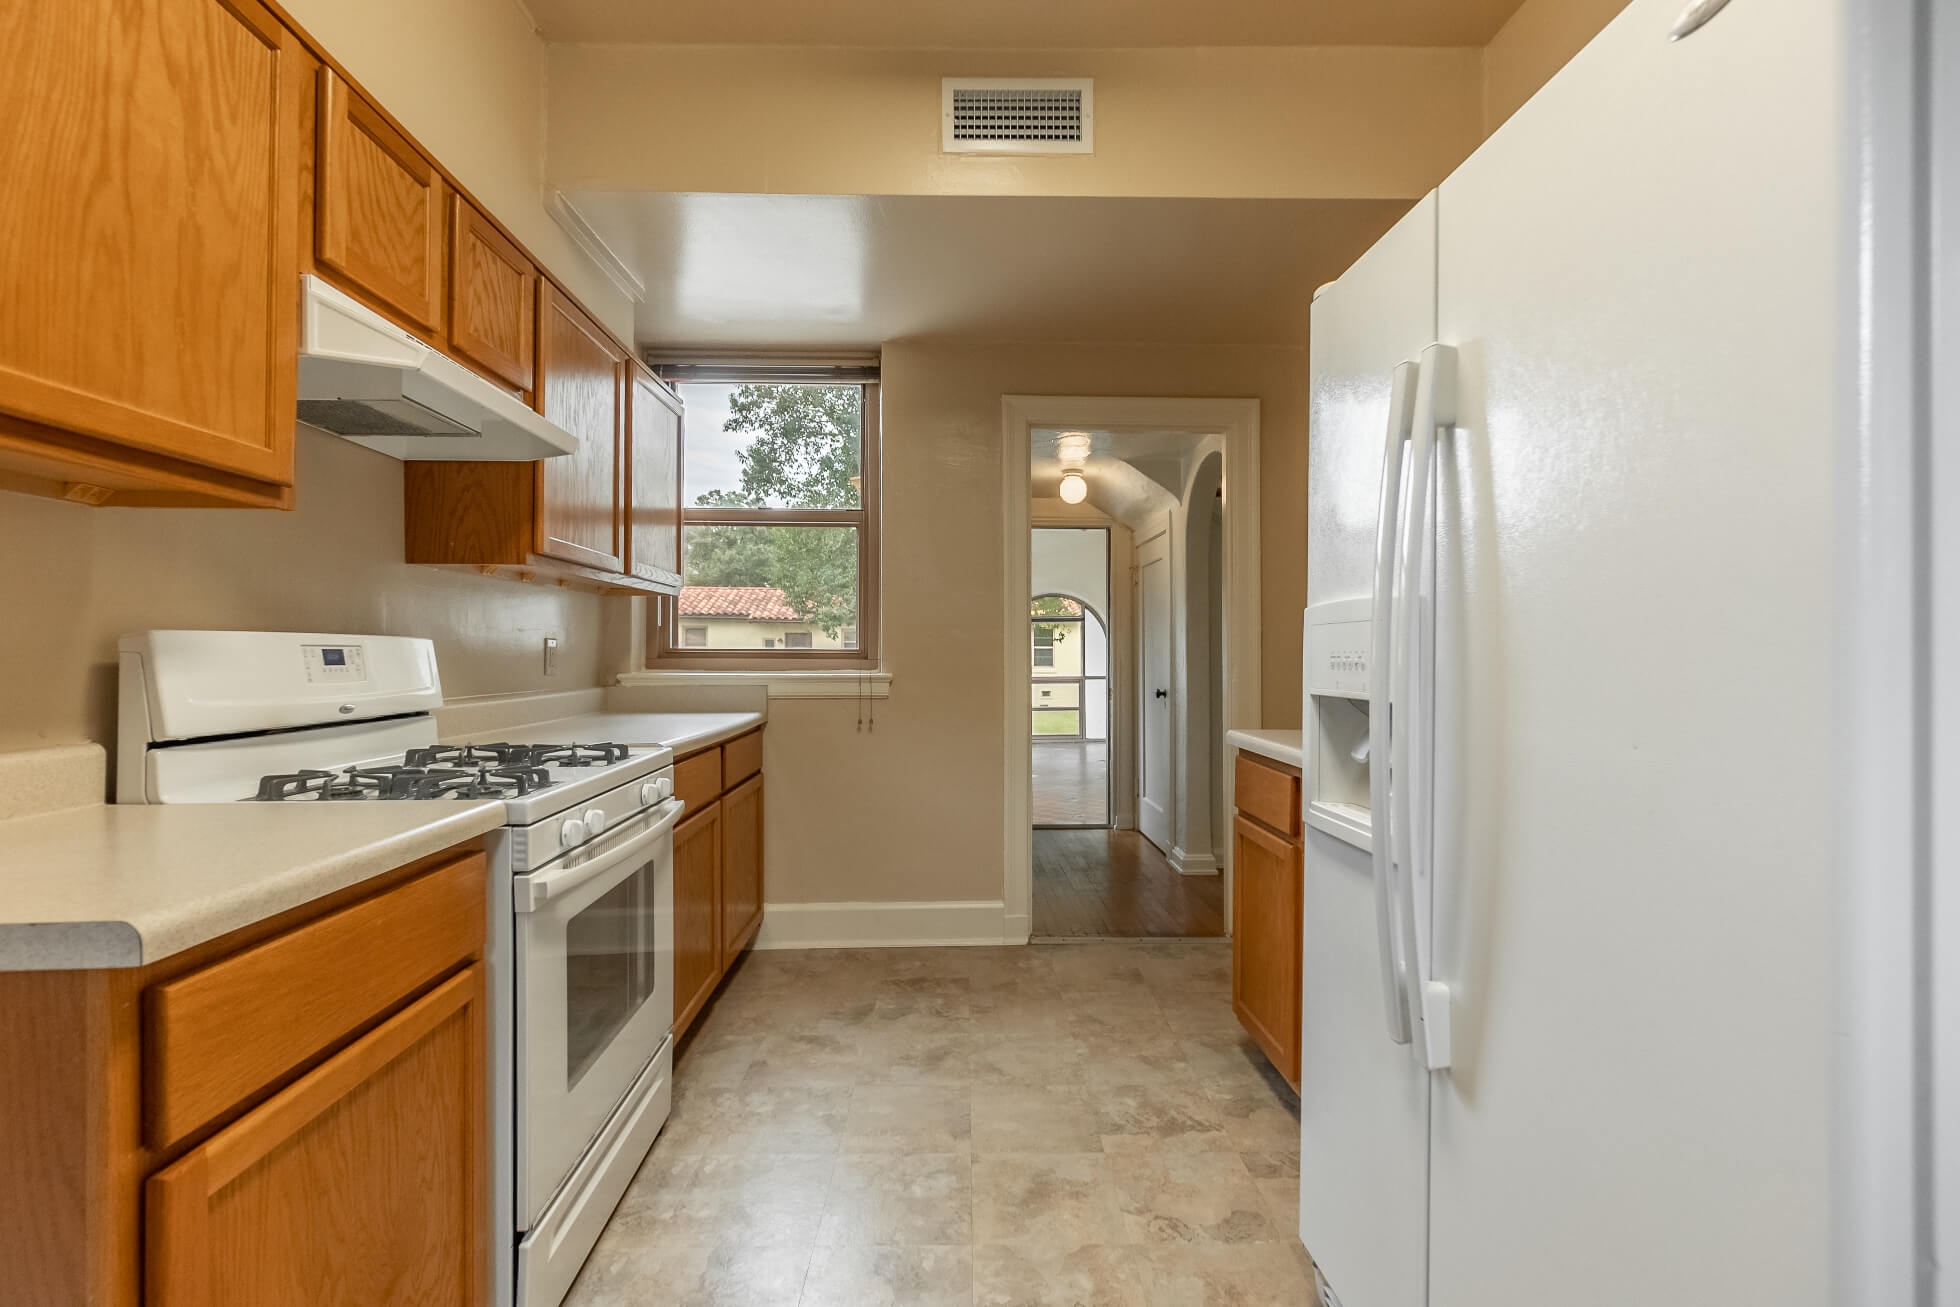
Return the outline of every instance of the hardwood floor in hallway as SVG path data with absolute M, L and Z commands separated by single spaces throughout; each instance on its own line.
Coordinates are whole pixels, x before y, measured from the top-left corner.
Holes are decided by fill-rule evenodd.
M 1108 762 L 1109 745 L 1107 740 L 1061 741 L 1037 740 L 1032 743 L 1032 822 L 1037 826 L 1105 826 L 1110 822 Z
M 1134 830 L 1037 830 L 1033 831 L 1033 933 L 1035 937 L 1215 937 L 1223 934 L 1222 875 L 1184 876 L 1172 868 L 1162 853 Z

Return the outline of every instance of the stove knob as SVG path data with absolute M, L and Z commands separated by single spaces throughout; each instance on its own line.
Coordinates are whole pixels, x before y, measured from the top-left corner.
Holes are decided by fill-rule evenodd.
M 601 809 L 595 807 L 586 811 L 583 815 L 583 824 L 589 836 L 596 837 L 604 830 L 608 820 L 606 813 Z
M 653 781 L 649 781 L 642 784 L 639 789 L 639 801 L 642 806 L 650 806 L 661 801 L 658 783 Z
M 673 797 L 675 791 L 673 778 L 667 776 L 663 776 L 656 779 L 657 792 L 659 799 L 663 801 Z
M 561 847 L 569 848 L 583 842 L 587 837 L 586 825 L 579 818 L 568 818 L 560 826 L 560 837 Z

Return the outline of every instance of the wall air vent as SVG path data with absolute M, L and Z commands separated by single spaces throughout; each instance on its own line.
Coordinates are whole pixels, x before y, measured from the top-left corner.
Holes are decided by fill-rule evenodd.
M 1093 79 L 1027 79 L 949 78 L 942 81 L 942 151 L 1005 154 L 1085 154 L 1093 152 Z

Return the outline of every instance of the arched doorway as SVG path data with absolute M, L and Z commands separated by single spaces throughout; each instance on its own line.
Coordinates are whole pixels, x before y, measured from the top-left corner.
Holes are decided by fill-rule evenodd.
M 1031 736 L 1033 747 L 1033 824 L 1044 827 L 1104 827 L 1110 823 L 1109 763 L 1110 743 L 1110 649 L 1107 617 L 1082 599 L 1063 593 L 1035 595 L 1029 608 Z

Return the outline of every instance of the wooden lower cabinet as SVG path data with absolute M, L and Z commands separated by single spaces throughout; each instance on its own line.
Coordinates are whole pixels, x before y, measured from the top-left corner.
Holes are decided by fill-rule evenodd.
M 763 913 L 763 777 L 758 773 L 729 792 L 722 800 L 722 936 L 724 953 L 730 957 L 740 952 L 758 933 Z
M 354 1307 L 475 1307 L 488 1301 L 490 1177 L 484 899 L 488 864 L 477 840 L 141 968 L 0 974 L 0 1301 L 47 1307 Z M 362 944 L 386 951 L 362 966 Z M 465 898 L 475 906 L 468 914 L 445 910 Z
M 711 996 L 723 970 L 718 909 L 721 836 L 721 807 L 717 801 L 681 821 L 674 833 L 674 903 L 675 1035 L 682 1034 Z
M 689 1028 L 735 961 L 756 938 L 764 917 L 765 885 L 763 776 L 761 772 L 762 727 L 719 745 L 692 752 L 675 764 L 676 789 L 691 813 L 675 829 L 674 898 L 676 992 L 674 1034 L 677 1039 Z
M 486 1301 L 488 1259 L 484 967 L 480 962 L 453 976 L 256 1109 L 152 1176 L 147 1183 L 146 1301 L 150 1307 L 261 1307 L 265 1304 L 387 1303 L 394 1307 L 473 1307 Z
M 1300 1082 L 1303 891 L 1303 850 L 1298 822 L 1299 773 L 1241 753 L 1238 760 L 1238 810 L 1233 823 L 1232 859 L 1233 1007 L 1238 1019 L 1283 1077 L 1297 1090 Z M 1247 813 L 1247 808 L 1293 823 L 1290 830 L 1277 830 Z M 1248 778 L 1260 783 L 1248 788 Z

